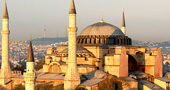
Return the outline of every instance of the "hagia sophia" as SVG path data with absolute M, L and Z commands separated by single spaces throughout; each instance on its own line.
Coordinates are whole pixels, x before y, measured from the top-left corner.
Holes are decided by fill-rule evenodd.
M 170 90 L 170 73 L 163 75 L 163 68 L 162 61 L 161 48 L 153 48 L 149 51 L 148 47 L 144 46 L 132 46 L 132 39 L 126 35 L 125 15 L 123 9 L 122 20 L 122 25 L 121 29 L 114 25 L 105 22 L 102 16 L 100 21 L 90 25 L 83 29 L 77 37 L 76 15 L 77 14 L 75 5 L 74 0 L 71 0 L 69 15 L 68 38 L 68 45 L 64 45 L 47 49 L 47 53 L 45 56 L 45 63 L 43 66 L 43 68 L 37 71 L 34 68 L 34 58 L 31 39 L 30 40 L 29 48 L 28 53 L 26 65 L 26 70 L 23 75 L 19 74 L 12 75 L 15 73 L 10 69 L 9 60 L 9 17 L 7 8 L 6 1 L 5 2 L 3 15 L 2 20 L 2 32 L 1 30 L 2 38 L 2 63 L 0 76 L 0 84 L 6 88 L 3 90 L 12 90 L 15 86 L 20 85 L 25 86 L 25 90 L 35 90 L 35 85 L 43 85 L 48 84 L 54 86 L 52 87 L 63 86 L 63 90 L 73 90 L 77 87 L 82 87 L 88 90 L 99 90 L 102 85 L 108 80 L 115 79 L 121 85 L 114 84 L 114 90 Z

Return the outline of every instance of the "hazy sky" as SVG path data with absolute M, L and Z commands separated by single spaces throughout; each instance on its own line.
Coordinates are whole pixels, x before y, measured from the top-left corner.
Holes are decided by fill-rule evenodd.
M 115 25 L 121 29 L 122 13 L 122 9 L 125 8 L 125 14 L 127 35 L 134 40 L 151 41 L 170 41 L 170 0 L 75 0 L 76 7 L 77 13 L 77 20 L 78 34 L 87 26 L 91 24 L 99 22 L 101 17 L 101 12 L 103 12 L 104 20 L 106 22 Z M 43 37 L 44 28 L 46 25 L 46 37 L 66 36 L 66 30 L 68 26 L 68 14 L 71 0 L 7 0 L 8 11 L 10 18 L 10 40 L 28 40 L 31 34 L 33 38 Z M 2 17 L 4 5 L 4 0 L 0 0 L 0 28 L 2 28 L 1 21 L 2 23 Z M 1 39 L 1 34 L 0 37 Z

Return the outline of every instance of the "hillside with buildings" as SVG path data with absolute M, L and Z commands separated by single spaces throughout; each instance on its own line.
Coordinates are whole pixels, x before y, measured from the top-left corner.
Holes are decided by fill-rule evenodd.
M 47 48 L 56 47 L 61 45 L 65 45 L 69 43 L 67 42 L 68 38 L 65 38 L 61 37 L 63 38 L 40 38 L 34 39 L 32 40 L 34 53 L 35 57 L 35 62 L 37 62 L 41 59 L 46 55 L 46 52 Z M 9 53 L 10 51 L 9 55 L 10 57 L 9 59 L 11 63 L 12 63 L 14 67 L 17 65 L 21 64 L 25 61 L 27 57 L 27 53 L 28 49 L 29 41 L 10 41 L 9 46 L 10 48 Z M 132 44 L 134 45 L 141 46 L 148 46 L 150 48 L 157 47 L 161 47 L 162 51 L 163 59 L 167 60 L 165 61 L 170 61 L 170 41 L 164 42 L 153 42 L 141 41 L 133 40 Z M 1 58 L 1 50 L 2 50 L 0 47 L 0 60 Z M 1 42 L 0 45 L 1 47 Z

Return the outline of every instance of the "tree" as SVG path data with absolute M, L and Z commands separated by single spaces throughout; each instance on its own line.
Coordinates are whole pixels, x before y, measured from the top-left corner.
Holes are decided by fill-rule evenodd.
M 99 90 L 114 90 L 115 86 L 115 82 L 116 80 L 112 78 L 110 80 L 109 78 L 104 81 L 100 83 L 99 84 Z
M 114 78 L 108 78 L 102 82 L 100 83 L 99 84 L 99 89 L 97 90 L 122 90 L 122 83 L 118 78 L 112 77 Z
M 58 85 L 53 88 L 53 90 L 64 90 L 64 84 L 60 84 L 62 85 Z
M 25 90 L 25 87 L 21 85 L 16 85 L 18 86 L 15 86 L 14 90 Z
M 88 90 L 82 87 L 78 87 L 74 90 Z
M 43 64 L 45 64 L 45 59 L 41 59 L 37 64 L 36 66 L 35 64 L 35 69 L 38 70 L 42 68 L 43 68 Z
M 23 64 L 19 64 L 21 65 L 17 65 L 17 66 L 11 70 L 14 70 L 21 71 L 22 75 L 26 67 L 27 66 Z
M 40 85 L 36 85 L 36 89 L 34 90 L 53 90 L 53 86 L 52 85 L 44 84 L 46 85 L 42 85 L 38 84 Z

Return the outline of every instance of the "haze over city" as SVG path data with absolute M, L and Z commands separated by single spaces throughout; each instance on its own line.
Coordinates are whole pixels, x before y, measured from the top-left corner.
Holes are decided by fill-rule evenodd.
M 169 36 L 170 30 L 169 31 L 170 25 L 169 26 L 170 21 L 170 14 L 169 7 L 170 0 L 76 0 L 75 2 L 77 10 L 77 17 L 78 35 L 85 27 L 89 25 L 100 21 L 102 11 L 104 17 L 104 21 L 112 24 L 121 28 L 122 13 L 122 9 L 125 8 L 125 16 L 127 31 L 127 35 L 134 40 L 149 41 L 169 41 L 170 35 Z M 46 26 L 46 37 L 58 37 L 56 36 L 64 37 L 67 35 L 68 19 L 68 13 L 70 4 L 70 0 L 40 0 L 42 1 L 36 0 L 7 0 L 7 3 L 10 21 L 10 40 L 28 40 L 31 34 L 33 38 L 43 37 L 44 33 L 44 29 Z M 2 16 L 4 4 L 4 0 L 0 0 L 0 28 L 2 28 Z

